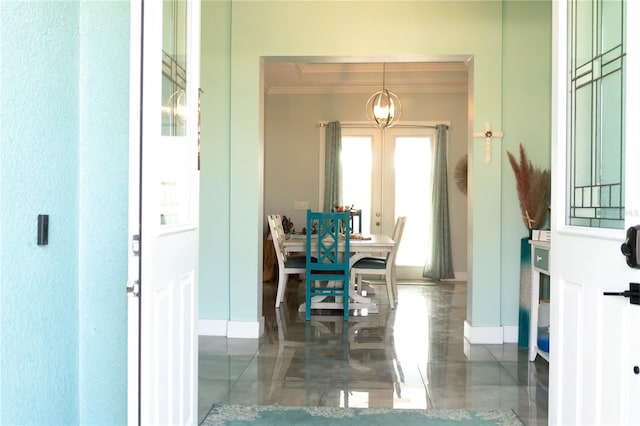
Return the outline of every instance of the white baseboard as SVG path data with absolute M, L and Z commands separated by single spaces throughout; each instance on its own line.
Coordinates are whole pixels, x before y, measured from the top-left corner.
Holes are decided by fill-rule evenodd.
M 259 321 L 252 322 L 248 321 L 229 321 L 227 327 L 227 338 L 243 338 L 256 339 L 260 337 L 260 329 L 261 329 Z
M 252 322 L 217 320 L 199 320 L 198 325 L 198 333 L 202 336 L 225 336 L 229 338 L 238 338 L 257 339 L 264 333 L 264 320 L 262 317 L 261 321 Z
M 202 320 L 202 319 L 198 321 L 198 334 L 202 336 L 227 336 L 227 320 Z
M 463 281 L 467 282 L 468 278 L 468 273 L 466 272 L 454 272 L 455 280 L 458 281 Z
M 519 327 L 517 326 L 504 326 L 502 327 L 503 331 L 503 339 L 504 343 L 518 343 L 519 337 Z
M 472 344 L 493 344 L 514 343 L 518 343 L 519 326 L 475 327 L 465 320 L 464 327 L 464 336 L 467 341 Z

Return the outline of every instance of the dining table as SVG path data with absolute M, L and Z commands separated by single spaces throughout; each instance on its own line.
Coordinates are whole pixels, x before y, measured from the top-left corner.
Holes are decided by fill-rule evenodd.
M 361 235 L 363 234 L 352 234 L 350 237 L 350 266 L 362 258 L 370 256 L 383 256 L 392 251 L 395 244 L 394 240 L 389 236 L 381 234 Z M 361 294 L 357 291 L 355 282 L 350 282 L 349 294 L 350 298 L 349 309 L 357 310 L 356 314 L 362 315 L 379 313 L 378 307 L 369 296 Z M 287 253 L 306 253 L 306 242 L 307 236 L 300 234 L 291 234 L 284 242 L 284 248 Z M 341 301 L 328 301 L 326 296 L 314 296 L 312 299 L 312 309 L 343 309 L 343 305 Z M 345 252 L 345 246 L 343 241 L 338 244 L 338 251 Z M 300 312 L 306 312 L 306 302 L 301 304 L 298 310 Z M 395 280 L 395 274 L 392 275 Z

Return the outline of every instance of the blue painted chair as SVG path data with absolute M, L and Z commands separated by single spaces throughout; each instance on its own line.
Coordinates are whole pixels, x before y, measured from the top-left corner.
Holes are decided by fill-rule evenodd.
M 349 299 L 350 221 L 350 212 L 330 213 L 313 212 L 308 209 L 307 214 L 307 224 L 306 257 L 306 320 L 310 320 L 311 314 L 311 305 L 312 297 L 319 296 L 342 298 L 344 314 L 344 320 L 348 320 Z M 344 240 L 345 250 L 339 250 L 339 245 Z M 317 234 L 311 234 L 311 229 L 317 229 Z M 343 230 L 344 234 L 339 233 Z

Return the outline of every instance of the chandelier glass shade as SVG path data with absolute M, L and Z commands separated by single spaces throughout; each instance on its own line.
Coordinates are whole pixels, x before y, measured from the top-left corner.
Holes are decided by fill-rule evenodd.
M 400 100 L 397 95 L 389 91 L 385 87 L 385 70 L 383 67 L 383 85 L 382 90 L 375 93 L 368 99 L 366 106 L 366 115 L 368 120 L 376 127 L 384 129 L 393 126 L 398 122 L 402 112 L 402 105 Z

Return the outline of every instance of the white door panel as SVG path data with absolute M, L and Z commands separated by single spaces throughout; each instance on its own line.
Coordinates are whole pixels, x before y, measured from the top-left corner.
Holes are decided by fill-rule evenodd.
M 620 156 L 623 196 L 623 219 L 617 229 L 594 228 L 607 213 L 606 199 L 595 195 L 604 190 L 609 175 L 598 171 L 599 154 L 610 154 L 607 144 L 616 139 L 610 136 L 603 122 L 610 119 L 611 108 L 602 108 L 596 101 L 591 118 L 593 126 L 580 129 L 573 135 L 567 132 L 575 115 L 566 115 L 572 109 L 566 95 L 571 89 L 567 82 L 569 45 L 566 33 L 571 1 L 553 2 L 554 18 L 554 134 L 552 176 L 554 176 L 552 210 L 550 367 L 549 400 L 549 425 L 590 424 L 613 425 L 640 425 L 640 419 L 635 408 L 640 395 L 640 369 L 635 373 L 635 367 L 640 366 L 640 349 L 637 338 L 640 327 L 640 306 L 630 304 L 628 297 L 604 296 L 603 292 L 621 292 L 629 289 L 629 282 L 640 282 L 640 271 L 627 266 L 620 247 L 626 236 L 625 229 L 640 222 L 638 210 L 640 195 L 640 169 L 634 164 L 640 156 L 640 145 L 634 136 L 640 134 L 639 121 L 636 116 L 639 109 L 640 35 L 636 23 L 640 17 L 640 1 L 608 1 L 593 9 L 591 1 L 581 1 L 579 15 L 591 24 L 610 22 L 621 5 L 625 3 L 627 28 L 626 38 L 624 105 L 621 111 L 626 112 L 622 134 L 627 136 Z M 569 215 L 581 215 L 580 208 L 571 210 L 569 204 L 572 193 L 568 185 L 573 171 L 569 146 L 572 136 L 586 130 L 595 135 L 593 148 L 595 153 L 591 162 L 591 179 L 595 182 L 584 199 L 586 204 L 592 203 L 596 213 L 590 226 L 569 225 Z M 593 95 L 605 97 L 606 73 L 580 82 L 577 87 L 587 87 L 593 81 Z M 575 36 L 584 40 L 596 40 L 598 34 L 582 31 Z M 606 61 L 596 58 L 593 69 L 607 71 Z M 589 106 L 576 113 L 589 117 Z M 584 167 L 576 179 L 587 177 Z M 616 33 L 602 32 L 607 38 Z
M 132 43 L 132 80 L 139 78 L 138 91 L 132 91 L 132 110 L 138 112 L 138 123 L 134 111 L 132 118 L 132 149 L 135 161 L 131 161 L 133 202 L 130 211 L 133 234 L 140 235 L 139 275 L 129 278 L 139 280 L 139 322 L 137 330 L 130 327 L 130 337 L 137 333 L 139 345 L 130 345 L 130 375 L 138 374 L 136 379 L 130 377 L 129 400 L 129 424 L 197 424 L 197 306 L 198 264 L 198 110 L 200 13 L 198 1 L 146 1 L 141 9 L 139 2 L 132 2 Z M 137 42 L 142 48 L 133 46 Z

